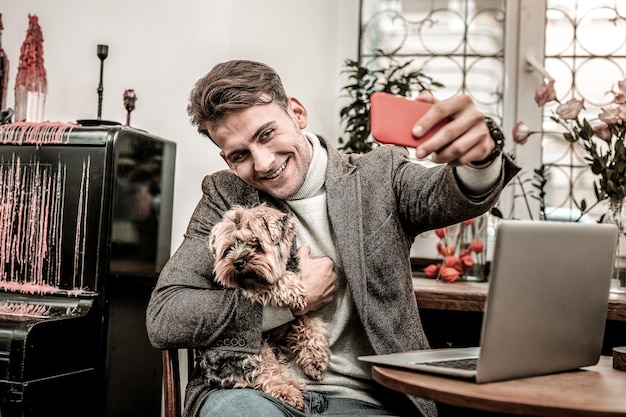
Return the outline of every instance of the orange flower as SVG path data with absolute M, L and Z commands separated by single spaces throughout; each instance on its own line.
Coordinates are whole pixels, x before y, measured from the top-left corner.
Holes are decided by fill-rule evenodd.
M 442 246 L 441 249 L 440 253 L 444 256 L 453 256 L 455 253 L 455 247 L 450 245 L 445 245 L 447 246 Z
M 444 260 L 444 265 L 450 267 L 455 267 L 460 263 L 460 259 L 458 257 L 454 256 L 446 256 Z
M 440 270 L 441 266 L 440 264 L 431 264 L 424 268 L 423 270 L 425 274 L 428 278 L 437 278 L 438 275 Z
M 470 243 L 470 249 L 475 253 L 480 253 L 484 250 L 484 246 L 483 242 L 478 240 L 475 240 Z
M 435 234 L 441 239 L 442 239 L 447 235 L 448 229 L 447 227 L 443 227 L 445 228 L 440 228 L 435 230 Z
M 465 252 L 467 253 L 462 253 L 460 257 L 461 264 L 465 267 L 465 271 L 466 270 L 472 267 L 474 263 L 474 261 L 469 251 Z
M 475 218 L 473 218 L 471 219 L 466 220 L 463 222 L 467 225 L 471 225 L 475 222 Z
M 458 270 L 452 267 L 447 267 L 445 266 L 441 268 L 441 273 L 440 275 L 443 281 L 448 283 L 453 282 L 460 276 L 460 274 Z

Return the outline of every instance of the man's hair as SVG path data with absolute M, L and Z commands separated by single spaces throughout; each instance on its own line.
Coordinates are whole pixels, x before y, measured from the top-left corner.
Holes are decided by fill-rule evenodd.
M 250 107 L 257 104 L 268 104 L 274 101 L 283 109 L 287 110 L 287 97 L 281 79 L 274 69 L 262 63 L 245 60 L 232 60 L 215 65 L 211 71 L 197 81 L 190 94 L 187 110 L 192 126 L 197 126 L 198 132 L 210 138 L 206 125 L 218 123 L 232 112 Z

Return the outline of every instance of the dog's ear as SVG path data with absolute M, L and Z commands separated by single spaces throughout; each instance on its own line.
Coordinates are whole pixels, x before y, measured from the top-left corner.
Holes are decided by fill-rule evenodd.
M 271 242 L 275 244 L 279 242 L 281 239 L 283 232 L 282 222 L 280 217 L 274 216 L 270 216 L 268 217 L 263 217 L 263 223 L 268 232 Z
M 295 231 L 296 222 L 292 217 L 284 213 L 279 214 L 281 215 L 263 217 L 264 224 L 268 231 L 272 243 L 276 244 L 280 243 L 284 239 L 291 240 Z

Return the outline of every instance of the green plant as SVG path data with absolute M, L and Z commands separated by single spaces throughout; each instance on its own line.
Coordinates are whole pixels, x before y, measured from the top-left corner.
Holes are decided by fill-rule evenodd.
M 390 65 L 380 68 L 372 68 L 357 61 L 346 59 L 342 72 L 348 75 L 349 83 L 341 88 L 350 101 L 340 111 L 340 119 L 344 127 L 343 136 L 339 138 L 340 150 L 350 152 L 365 153 L 371 151 L 376 145 L 370 136 L 369 117 L 370 97 L 373 92 L 381 91 L 407 97 L 424 89 L 430 89 L 444 86 L 426 75 L 420 70 L 410 70 L 411 60 L 398 64 L 394 59 L 395 51 L 387 54 L 377 50 L 377 58 L 384 58 Z

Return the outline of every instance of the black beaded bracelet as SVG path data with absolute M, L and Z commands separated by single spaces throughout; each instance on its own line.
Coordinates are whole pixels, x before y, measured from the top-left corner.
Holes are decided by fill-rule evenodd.
M 470 164 L 477 166 L 485 165 L 491 162 L 497 158 L 501 154 L 504 147 L 505 139 L 504 135 L 499 127 L 491 117 L 486 116 L 485 119 L 491 137 L 494 142 L 495 146 L 491 153 L 487 157 L 482 160 L 478 161 L 474 161 Z

